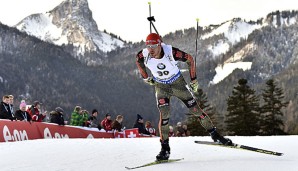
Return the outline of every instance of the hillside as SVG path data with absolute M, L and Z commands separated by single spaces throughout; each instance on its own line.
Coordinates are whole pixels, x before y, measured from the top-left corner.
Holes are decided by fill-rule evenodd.
M 0 59 L 1 63 L 0 78 L 0 94 L 13 94 L 15 97 L 15 103 L 17 107 L 21 99 L 26 99 L 28 103 L 38 100 L 44 103 L 43 108 L 49 111 L 54 109 L 55 107 L 60 106 L 66 111 L 66 120 L 69 120 L 70 114 L 76 105 L 80 105 L 89 111 L 96 107 L 99 111 L 101 120 L 108 111 L 115 117 L 118 114 L 122 114 L 127 115 L 128 128 L 134 123 L 132 123 L 136 118 L 136 113 L 143 113 L 148 114 L 155 109 L 148 111 L 142 103 L 153 106 L 154 102 L 153 96 L 146 99 L 144 95 L 140 92 L 148 87 L 125 74 L 121 72 L 117 72 L 112 68 L 106 66 L 96 67 L 89 67 L 74 58 L 60 47 L 40 40 L 21 32 L 16 29 L 0 24 Z
M 60 46 L 27 34 L 16 29 L 0 24 L 0 59 L 1 63 L 0 78 L 0 94 L 12 94 L 16 96 L 15 103 L 17 107 L 20 101 L 25 98 L 30 103 L 37 99 L 44 103 L 43 109 L 52 110 L 57 106 L 61 106 L 67 113 L 66 119 L 69 120 L 70 113 L 77 104 L 90 111 L 96 107 L 100 112 L 99 120 L 103 118 L 105 113 L 109 112 L 115 117 L 118 113 L 125 116 L 124 123 L 125 127 L 131 127 L 136 119 L 136 113 L 141 114 L 145 120 L 151 120 L 156 128 L 159 116 L 155 102 L 154 88 L 144 84 L 137 70 L 135 63 L 135 54 L 144 48 L 144 42 L 134 43 L 126 43 L 124 47 L 117 46 L 114 50 L 103 53 L 105 57 L 101 58 L 100 65 L 91 66 L 83 60 L 88 59 L 88 54 L 80 58 L 74 55 L 73 45 L 64 45 Z M 223 120 L 226 113 L 226 100 L 239 79 L 246 78 L 250 86 L 259 93 L 264 87 L 266 80 L 273 78 L 277 80 L 278 84 L 285 92 L 285 99 L 291 103 L 286 110 L 285 123 L 287 132 L 297 134 L 298 111 L 297 96 L 298 89 L 296 85 L 297 81 L 298 39 L 297 31 L 298 23 L 298 11 L 276 11 L 257 21 L 246 21 L 238 18 L 216 25 L 212 25 L 199 29 L 200 38 L 198 55 L 195 55 L 195 42 L 196 30 L 192 28 L 177 31 L 164 36 L 164 42 L 179 48 L 197 57 L 197 75 L 200 85 L 206 93 L 210 102 L 218 113 L 217 118 L 223 118 L 219 122 L 223 126 Z M 172 112 L 170 124 L 175 124 L 179 121 L 185 121 L 187 109 L 175 98 L 172 102 Z M 225 72 L 219 69 L 232 64 L 236 67 L 227 74 L 214 82 L 214 78 L 219 75 L 216 71 Z M 244 72 L 238 62 L 250 64 Z M 188 81 L 189 77 L 186 72 L 185 77 Z M 182 69 L 187 68 L 181 64 Z
M 260 90 L 264 88 L 266 80 L 273 78 L 277 80 L 278 84 L 285 92 L 285 100 L 289 101 L 293 104 L 287 108 L 285 118 L 286 131 L 297 133 L 297 127 L 291 123 L 297 122 L 298 110 L 297 105 L 294 105 L 297 100 L 297 86 L 294 85 L 297 80 L 297 72 L 292 71 L 297 67 L 298 53 L 297 43 L 298 39 L 296 32 L 298 25 L 298 11 L 277 11 L 267 15 L 265 18 L 261 18 L 257 21 L 250 21 L 248 22 L 238 18 L 224 23 L 203 28 L 199 28 L 199 44 L 197 59 L 197 75 L 200 85 L 206 93 L 211 103 L 219 113 L 221 118 L 225 116 L 227 105 L 226 100 L 231 93 L 233 88 L 237 83 L 240 78 L 246 78 L 250 86 L 260 94 Z M 111 52 L 109 59 L 113 59 L 110 65 L 120 68 L 125 68 L 132 74 L 137 72 L 133 57 L 140 49 L 144 48 L 144 41 L 130 46 L 117 51 Z M 189 29 L 179 30 L 164 36 L 163 41 L 181 49 L 195 56 L 195 41 L 196 31 L 193 27 Z M 173 101 L 174 111 L 173 109 L 174 116 L 187 112 L 177 101 Z M 231 69 L 230 65 L 235 67 L 227 74 L 223 74 L 221 68 Z M 244 67 L 245 71 L 241 65 L 243 63 L 249 64 L 248 68 Z M 219 81 L 213 82 L 217 75 L 220 77 Z M 185 76 L 188 80 L 189 75 L 185 72 Z M 221 73 L 216 73 L 217 68 Z M 136 78 L 140 75 L 136 74 Z M 182 68 L 187 68 L 182 65 Z

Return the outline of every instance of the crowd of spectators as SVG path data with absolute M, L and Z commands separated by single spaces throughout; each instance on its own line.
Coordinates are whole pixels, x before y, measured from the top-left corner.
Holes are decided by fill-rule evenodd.
M 178 122 L 175 130 L 173 126 L 169 126 L 169 137 L 186 137 L 191 135 L 189 130 L 187 129 L 187 125 L 185 124 L 181 125 L 183 124 L 180 122 Z
M 38 101 L 34 101 L 32 105 L 27 105 L 24 99 L 21 101 L 18 110 L 14 111 L 14 95 L 4 95 L 0 104 L 0 119 L 7 119 L 13 121 L 35 122 L 42 122 L 46 120 L 50 123 L 54 123 L 62 126 L 68 124 L 68 121 L 65 121 L 64 118 L 65 116 L 64 111 L 61 107 L 57 107 L 52 111 L 48 115 L 48 111 L 42 111 L 41 108 L 42 103 Z M 99 113 L 97 109 L 93 109 L 90 116 L 88 111 L 84 109 L 80 106 L 75 106 L 71 116 L 69 125 L 73 126 L 77 126 L 94 128 L 98 128 L 99 130 L 110 131 L 122 131 L 125 129 L 122 125 L 123 117 L 122 115 L 118 115 L 114 121 L 111 118 L 111 114 L 107 113 L 105 118 L 102 121 L 98 120 L 98 115 Z
M 34 101 L 32 105 L 27 105 L 24 99 L 19 103 L 19 107 L 15 112 L 14 101 L 14 95 L 3 95 L 0 108 L 0 119 L 7 119 L 13 121 L 22 121 L 31 123 L 34 122 L 43 122 L 47 116 L 48 112 L 44 110 L 42 113 L 41 107 L 42 103 L 38 101 Z M 78 126 L 94 128 L 98 128 L 99 130 L 110 131 L 115 131 L 122 132 L 125 128 L 122 124 L 124 119 L 123 115 L 117 115 L 113 121 L 110 113 L 106 113 L 105 117 L 102 121 L 98 120 L 99 113 L 97 109 L 93 109 L 90 116 L 88 111 L 84 109 L 80 106 L 75 106 L 73 112 L 71 113 L 71 117 L 69 125 L 74 126 Z M 133 128 L 138 128 L 140 134 L 147 136 L 157 136 L 156 130 L 150 121 L 146 121 L 145 124 L 143 117 L 139 114 L 137 114 L 135 124 L 134 122 Z M 68 121 L 64 121 L 64 111 L 61 107 L 57 107 L 52 111 L 50 112 L 47 118 L 48 122 L 57 124 L 62 126 L 68 124 Z M 175 130 L 172 125 L 169 128 L 169 137 L 177 137 L 190 136 L 190 133 L 187 129 L 187 125 L 180 122 L 178 122 Z

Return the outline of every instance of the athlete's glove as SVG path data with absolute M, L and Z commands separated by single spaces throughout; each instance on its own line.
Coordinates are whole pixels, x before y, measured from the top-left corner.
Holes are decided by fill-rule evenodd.
M 151 22 L 155 22 L 155 20 L 154 16 L 150 16 L 152 17 L 147 17 L 147 20 Z
M 150 85 L 155 85 L 155 82 L 153 78 L 151 77 L 147 77 L 149 78 L 143 79 L 145 83 L 149 84 Z
M 199 85 L 197 80 L 193 80 L 190 82 L 190 86 L 193 92 L 197 92 L 199 88 Z

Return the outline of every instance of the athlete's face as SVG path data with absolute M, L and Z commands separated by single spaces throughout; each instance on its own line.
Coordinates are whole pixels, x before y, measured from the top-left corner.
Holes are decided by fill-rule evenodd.
M 153 58 L 158 58 L 160 56 L 161 48 L 160 44 L 149 44 L 148 46 L 147 44 L 147 49 L 149 52 L 150 56 L 155 57 Z

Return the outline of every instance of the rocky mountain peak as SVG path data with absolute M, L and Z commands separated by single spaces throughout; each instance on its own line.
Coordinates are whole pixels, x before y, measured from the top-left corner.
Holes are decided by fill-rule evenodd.
M 52 10 L 46 13 L 36 14 L 27 17 L 15 26 L 20 30 L 43 40 L 49 42 L 53 43 L 57 45 L 69 45 L 73 47 L 73 51 L 71 53 L 77 58 L 86 63 L 90 65 L 96 65 L 102 63 L 107 52 L 114 50 L 118 47 L 124 47 L 124 42 L 120 40 L 109 34 L 99 31 L 96 21 L 93 19 L 92 12 L 89 8 L 88 1 L 86 0 L 65 0 L 60 4 Z
M 66 0 L 49 12 L 53 17 L 53 18 L 52 22 L 56 25 L 60 27 L 61 26 L 66 25 L 69 23 L 76 23 L 79 25 L 87 27 L 85 28 L 93 29 L 95 29 L 90 31 L 94 31 L 98 30 L 97 25 L 92 16 L 92 12 L 89 8 L 89 6 L 87 0 Z

